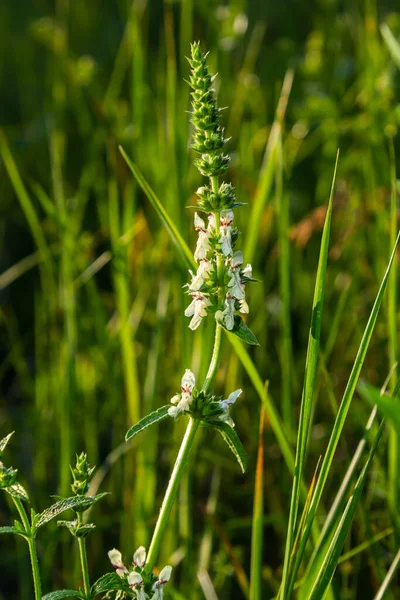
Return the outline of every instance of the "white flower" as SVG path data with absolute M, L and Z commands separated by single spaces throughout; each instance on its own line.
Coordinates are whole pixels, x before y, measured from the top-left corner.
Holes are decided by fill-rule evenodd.
M 247 264 L 245 268 L 242 271 L 242 275 L 249 279 L 253 278 L 252 277 L 252 268 L 251 264 Z
M 188 288 L 192 291 L 198 291 L 205 282 L 206 279 L 209 278 L 210 272 L 212 271 L 213 267 L 212 263 L 205 258 L 201 258 L 199 266 L 196 275 L 192 275 L 192 280 Z
M 227 296 L 225 300 L 225 305 L 226 307 L 222 314 L 225 325 L 228 330 L 232 330 L 234 326 L 235 306 L 235 298 L 233 298 L 229 296 Z
M 220 216 L 220 221 L 221 227 L 224 227 L 231 226 L 232 223 L 234 218 L 234 212 L 230 209 L 225 210 L 221 211 Z
M 183 392 L 191 394 L 195 386 L 195 376 L 193 373 L 190 369 L 186 369 L 181 381 L 181 388 Z
M 112 565 L 116 570 L 117 574 L 122 578 L 128 571 L 122 561 L 122 557 L 121 552 L 114 548 L 108 552 L 108 556 Z
M 162 569 L 159 575 L 158 580 L 153 586 L 153 591 L 155 592 L 152 598 L 154 600 L 162 600 L 164 597 L 164 592 L 163 587 L 170 579 L 172 570 L 172 566 L 167 566 Z
M 172 567 L 170 566 L 165 566 L 161 571 L 159 575 L 159 578 L 158 585 L 162 585 L 168 582 L 170 579 L 172 571 Z
M 128 576 L 127 580 L 131 588 L 135 591 L 137 600 L 146 600 L 147 597 L 142 586 L 143 582 L 143 578 L 142 578 L 141 574 L 133 570 Z
M 233 271 L 231 268 L 229 272 L 231 277 L 228 284 L 229 290 L 230 295 L 235 297 L 238 300 L 242 300 L 245 296 L 244 290 L 244 286 L 240 280 L 240 276 L 239 269 L 234 269 Z
M 143 579 L 140 573 L 136 572 L 137 571 L 133 571 L 131 572 L 130 572 L 127 579 L 130 586 L 134 588 L 142 584 L 143 583 Z
M 219 406 L 223 411 L 219 418 L 222 421 L 226 423 L 232 427 L 234 427 L 234 423 L 229 414 L 229 407 L 234 403 L 241 394 L 243 390 L 239 389 L 231 393 L 226 400 L 219 401 Z
M 141 568 L 143 568 L 145 564 L 146 560 L 146 549 L 142 546 L 140 546 L 135 552 L 133 556 L 133 563 Z
M 231 239 L 231 225 L 233 221 L 234 215 L 233 210 L 225 210 L 220 213 L 220 237 L 221 249 L 224 255 L 228 256 L 232 254 Z
M 171 403 L 175 406 L 171 406 L 168 410 L 168 414 L 176 419 L 180 414 L 188 410 L 189 407 L 192 400 L 192 395 L 193 389 L 195 385 L 195 377 L 191 370 L 186 369 L 181 381 L 181 387 L 182 393 L 174 396 L 171 400 Z
M 195 212 L 194 219 L 195 230 L 198 231 L 198 238 L 195 252 L 194 257 L 197 262 L 201 260 L 206 258 L 207 253 L 210 249 L 210 246 L 208 234 L 204 221 Z
M 248 303 L 247 303 L 245 298 L 241 298 L 243 299 L 239 300 L 240 305 L 239 312 L 243 314 L 248 314 L 249 312 L 249 308 Z
M 202 319 L 208 314 L 206 309 L 211 303 L 208 298 L 200 293 L 196 292 L 191 295 L 193 299 L 190 305 L 186 308 L 185 312 L 185 316 L 193 317 L 189 325 L 189 329 L 195 330 L 200 324 Z

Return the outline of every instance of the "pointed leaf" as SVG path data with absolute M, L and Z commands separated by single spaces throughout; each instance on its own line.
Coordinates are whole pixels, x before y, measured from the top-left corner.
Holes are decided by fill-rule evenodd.
M 84 598 L 84 597 L 81 592 L 79 592 L 75 590 L 59 590 L 57 591 L 51 592 L 42 597 L 42 600 L 60 600 L 66 598 Z
M 13 497 L 29 502 L 29 497 L 26 491 L 23 487 L 23 486 L 18 483 L 17 483 L 10 486 L 3 488 L 3 491 L 7 492 L 9 494 Z
M 17 527 L 13 526 L 3 526 L 5 527 L 0 527 L 0 534 L 10 533 L 13 534 L 24 536 L 24 535 Z
M 120 145 L 119 149 L 123 157 L 136 180 L 157 212 L 168 231 L 173 241 L 176 245 L 187 266 L 190 268 L 196 268 L 193 256 L 189 248 L 159 199 L 154 192 L 137 167 L 128 156 Z
M 168 411 L 171 405 L 166 405 L 162 407 L 151 413 L 142 419 L 136 424 L 129 429 L 125 437 L 125 441 L 128 441 L 138 433 L 143 430 L 155 423 L 162 420 L 168 416 Z
M 229 447 L 235 456 L 241 468 L 243 473 L 244 473 L 247 467 L 247 458 L 245 450 L 235 430 L 230 426 L 226 424 L 221 422 L 222 423 L 212 423 L 214 424 L 207 423 L 207 425 L 218 430 Z
M 250 345 L 260 345 L 256 337 L 240 316 L 236 315 L 234 318 L 234 326 L 232 330 L 227 330 L 221 322 L 221 324 L 227 332 L 236 336 L 243 341 Z
M 96 502 L 109 493 L 104 492 L 93 497 L 87 496 L 76 496 L 64 499 L 57 502 L 41 513 L 36 516 L 35 531 L 53 519 L 66 510 L 72 509 L 81 511 L 86 510 Z
M 95 596 L 99 594 L 114 590 L 124 590 L 128 589 L 126 581 L 117 575 L 114 571 L 113 573 L 108 573 L 99 578 L 92 586 L 91 591 L 92 596 Z
M 11 433 L 1 440 L 0 441 L 0 459 L 2 454 L 14 432 L 11 432 Z

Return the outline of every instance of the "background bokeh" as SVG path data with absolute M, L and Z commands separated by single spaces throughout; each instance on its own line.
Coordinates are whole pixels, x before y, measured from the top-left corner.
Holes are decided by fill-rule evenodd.
M 390 147 L 397 148 L 399 75 L 379 30 L 386 23 L 396 37 L 400 34 L 400 13 L 395 0 L 286 0 L 281 2 L 196 0 L 90 0 L 20 0 L 0 3 L 0 437 L 16 430 L 3 460 L 17 468 L 37 511 L 48 506 L 50 494 L 69 495 L 69 463 L 82 449 L 99 468 L 95 486 L 112 493 L 92 510 L 97 529 L 88 542 L 92 579 L 109 569 L 106 552 L 115 545 L 128 555 L 148 540 L 185 425 L 164 421 L 126 448 L 123 434 L 138 417 L 163 404 L 178 390 L 183 369 L 192 367 L 200 381 L 206 372 L 212 341 L 212 323 L 204 323 L 193 335 L 182 312 L 188 302 L 182 287 L 189 277 L 158 217 L 129 172 L 117 148 L 122 145 L 148 181 L 192 248 L 194 191 L 201 183 L 190 149 L 188 62 L 190 42 L 196 39 L 209 54 L 220 106 L 227 106 L 224 119 L 232 159 L 229 174 L 245 207 L 238 209 L 239 243 L 259 280 L 248 291 L 250 310 L 248 322 L 261 344 L 248 350 L 261 379 L 265 380 L 294 448 L 318 251 L 337 149 L 340 153 L 322 332 L 323 368 L 318 369 L 318 394 L 306 479 L 309 483 L 320 455 L 325 449 L 336 411 L 390 252 Z M 198 566 L 207 570 L 220 600 L 244 598 L 249 568 L 255 463 L 258 443 L 260 397 L 227 341 L 215 389 L 220 395 L 242 386 L 244 393 L 234 410 L 237 430 L 249 455 L 249 469 L 243 477 L 224 444 L 207 430 L 200 437 L 163 547 L 160 567 L 168 560 L 177 566 L 170 598 L 209 598 L 197 579 Z M 337 599 L 372 599 L 396 551 L 388 502 L 399 494 L 388 473 L 387 437 L 385 433 L 345 550 L 388 528 L 388 536 L 340 565 L 333 584 Z M 292 479 L 267 416 L 265 435 L 265 489 L 264 598 L 272 598 L 279 587 Z M 80 584 L 76 549 L 66 533 L 52 524 L 38 538 L 44 591 Z M 32 599 L 28 553 L 22 540 L 0 537 L 0 600 Z M 371 408 L 355 395 L 320 512 L 322 521 L 365 425 Z M 381 387 L 395 358 L 389 334 L 391 314 L 384 302 L 361 376 Z M 3 495 L 0 499 L 0 526 L 12 522 L 11 506 Z M 393 599 L 400 592 L 394 580 Z

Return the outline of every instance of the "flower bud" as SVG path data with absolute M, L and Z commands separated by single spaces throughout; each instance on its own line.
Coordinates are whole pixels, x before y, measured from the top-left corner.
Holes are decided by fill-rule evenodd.
M 72 490 L 75 495 L 84 495 L 88 492 L 89 486 L 90 478 L 94 470 L 88 463 L 86 454 L 82 452 L 79 456 L 77 455 L 76 463 L 75 467 L 70 467 L 73 478 L 73 482 L 71 486 Z

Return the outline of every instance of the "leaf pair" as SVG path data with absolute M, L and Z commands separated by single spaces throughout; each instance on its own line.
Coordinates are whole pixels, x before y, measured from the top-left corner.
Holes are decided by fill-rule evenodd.
M 126 582 L 115 573 L 107 573 L 101 577 L 92 585 L 90 597 L 94 599 L 98 595 L 109 591 L 124 590 L 126 591 Z M 60 600 L 70 598 L 79 598 L 83 599 L 86 597 L 82 591 L 70 590 L 65 589 L 47 593 L 41 600 Z
M 246 470 L 247 462 L 245 450 L 237 434 L 234 429 L 225 423 L 221 422 L 210 423 L 212 422 L 201 421 L 201 425 L 210 427 L 219 431 L 228 446 L 235 456 L 243 472 Z M 140 432 L 152 425 L 164 419 L 168 416 L 168 410 L 171 405 L 165 405 L 145 417 L 129 429 L 125 436 L 125 440 L 128 441 Z

